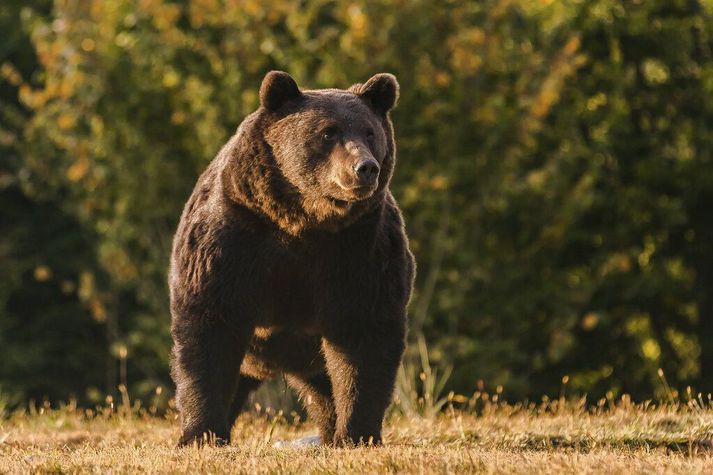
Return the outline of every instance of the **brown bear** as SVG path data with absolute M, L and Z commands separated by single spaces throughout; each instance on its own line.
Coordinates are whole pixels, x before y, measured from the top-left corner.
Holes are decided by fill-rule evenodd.
M 179 445 L 208 442 L 229 443 L 230 430 L 249 393 L 265 380 L 281 374 L 298 393 L 311 420 L 318 426 L 322 443 L 333 445 L 380 443 L 383 418 L 392 396 L 396 374 L 405 346 L 406 308 L 412 290 L 415 262 L 408 245 L 401 213 L 388 187 L 395 164 L 395 140 L 389 112 L 396 104 L 400 88 L 393 74 L 377 74 L 363 84 L 356 84 L 348 89 L 300 90 L 291 75 L 274 70 L 265 76 L 260 89 L 260 108 L 246 118 L 201 176 L 184 209 L 174 240 L 169 278 L 173 344 L 171 367 L 182 430 Z

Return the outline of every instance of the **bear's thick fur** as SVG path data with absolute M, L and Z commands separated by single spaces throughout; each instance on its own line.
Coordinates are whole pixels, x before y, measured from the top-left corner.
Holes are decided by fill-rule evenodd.
M 379 74 L 346 90 L 300 90 L 289 74 L 275 71 L 266 74 L 260 90 L 261 107 L 246 119 L 200 177 L 186 205 L 174 239 L 169 280 L 174 344 L 171 365 L 182 429 L 179 445 L 208 442 L 229 443 L 231 426 L 250 392 L 266 379 L 282 373 L 299 394 L 324 443 L 336 445 L 380 443 L 383 417 L 392 397 L 396 373 L 405 346 L 406 306 L 411 294 L 415 263 L 408 244 L 400 211 L 388 187 L 395 163 L 394 135 L 389 113 L 398 99 L 398 83 L 391 74 Z

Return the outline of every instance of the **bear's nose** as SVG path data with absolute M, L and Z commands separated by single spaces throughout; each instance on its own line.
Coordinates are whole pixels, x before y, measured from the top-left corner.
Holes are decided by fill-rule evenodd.
M 379 167 L 378 162 L 372 158 L 368 158 L 360 161 L 353 167 L 355 171 L 359 180 L 367 184 L 375 180 L 378 175 L 380 170 Z

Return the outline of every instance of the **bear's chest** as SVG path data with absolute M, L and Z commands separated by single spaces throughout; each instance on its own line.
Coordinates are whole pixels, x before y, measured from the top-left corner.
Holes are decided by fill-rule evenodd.
M 258 326 L 293 329 L 302 333 L 310 333 L 316 330 L 320 273 L 308 255 L 288 249 L 277 249 L 271 251 L 264 264 L 260 288 L 258 292 L 261 297 L 256 301 L 257 307 Z

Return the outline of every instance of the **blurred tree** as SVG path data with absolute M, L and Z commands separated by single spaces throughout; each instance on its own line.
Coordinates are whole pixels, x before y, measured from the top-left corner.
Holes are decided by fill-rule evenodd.
M 551 369 L 576 368 L 581 374 L 572 381 L 579 390 L 591 389 L 592 378 L 601 378 L 600 391 L 610 388 L 646 396 L 644 389 L 657 385 L 659 366 L 677 384 L 695 384 L 704 392 L 713 391 L 713 382 L 707 374 L 713 340 L 708 335 L 711 319 L 709 305 L 713 284 L 708 276 L 713 250 L 710 243 L 712 221 L 706 211 L 713 189 L 710 124 L 713 119 L 713 103 L 710 98 L 711 77 L 711 14 L 696 1 L 628 3 L 597 1 L 585 5 L 572 27 L 580 31 L 587 62 L 574 81 L 563 85 L 561 106 L 554 110 L 549 126 L 542 131 L 538 155 L 553 157 L 565 150 L 568 162 L 582 171 L 574 195 L 556 198 L 558 202 L 576 203 L 580 210 L 554 241 L 559 263 L 569 262 L 571 295 L 580 293 L 583 297 L 568 328 L 573 345 L 549 371 L 552 384 L 556 383 Z
M 29 36 L 21 27 L 20 12 L 31 7 L 40 14 L 49 15 L 50 1 L 21 2 L 9 1 L 0 5 L 0 30 L 4 34 L 0 46 L 0 178 L 0 297 L 0 389 L 18 403 L 24 398 L 65 400 L 71 396 L 84 397 L 84 389 L 102 381 L 107 363 L 103 348 L 102 327 L 91 319 L 79 300 L 76 290 L 81 272 L 94 264 L 92 242 L 73 216 L 62 211 L 56 201 L 43 201 L 25 193 L 20 185 L 24 172 L 20 140 L 29 112 L 18 102 L 18 90 L 23 78 L 33 78 L 39 68 Z
M 405 212 L 419 267 L 417 290 L 411 309 L 413 334 L 426 334 L 436 360 L 454 363 L 453 389 L 468 392 L 478 379 L 504 387 L 509 398 L 559 393 L 562 375 L 568 374 L 573 389 L 598 397 L 611 390 L 648 398 L 659 385 L 657 371 L 661 366 L 674 384 L 694 383 L 708 391 L 713 387 L 712 221 L 707 210 L 713 190 L 712 139 L 713 61 L 711 57 L 711 3 L 689 0 L 637 2 L 609 0 L 573 2 L 494 0 L 479 2 L 435 2 L 403 0 L 332 2 L 160 0 L 70 1 L 55 1 L 51 16 L 24 14 L 41 67 L 39 82 L 27 81 L 19 87 L 19 98 L 33 113 L 25 124 L 16 167 L 9 172 L 32 200 L 48 199 L 79 223 L 89 259 L 95 255 L 99 266 L 86 265 L 79 300 L 106 329 L 108 369 L 121 348 L 128 348 L 130 389 L 143 396 L 165 379 L 169 340 L 165 274 L 172 233 L 183 204 L 198 175 L 246 114 L 257 108 L 259 83 L 267 69 L 289 70 L 304 88 L 345 86 L 383 70 L 397 74 L 403 91 L 395 116 L 400 161 L 393 186 Z M 116 375 L 108 371 L 109 387 L 116 386 Z

